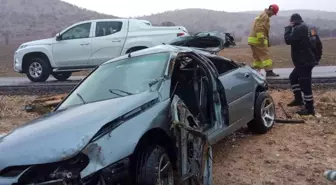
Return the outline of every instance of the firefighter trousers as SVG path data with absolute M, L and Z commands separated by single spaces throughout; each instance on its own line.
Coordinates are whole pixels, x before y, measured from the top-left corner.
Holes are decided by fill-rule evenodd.
M 272 60 L 269 55 L 269 50 L 267 46 L 260 45 L 250 45 L 252 51 L 254 62 L 253 60 L 252 66 L 253 68 L 258 69 L 265 69 L 266 71 L 274 69 L 273 68 Z
M 308 66 L 310 67 L 295 67 L 291 73 L 289 77 L 290 78 L 291 88 L 293 92 L 296 101 L 300 101 L 305 103 L 306 108 L 310 111 L 314 111 L 314 105 L 312 89 L 312 71 L 313 67 Z M 302 96 L 303 93 L 303 98 Z

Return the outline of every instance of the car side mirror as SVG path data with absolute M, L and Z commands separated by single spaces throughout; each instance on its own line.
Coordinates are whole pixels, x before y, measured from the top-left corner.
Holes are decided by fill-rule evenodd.
M 62 39 L 61 35 L 58 33 L 56 35 L 56 41 L 61 41 Z

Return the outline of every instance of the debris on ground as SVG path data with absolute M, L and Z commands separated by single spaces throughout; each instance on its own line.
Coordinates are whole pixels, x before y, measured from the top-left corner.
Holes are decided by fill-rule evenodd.
M 288 119 L 287 115 L 293 119 L 306 121 L 302 124 L 275 124 L 275 126 L 271 131 L 264 135 L 254 135 L 246 129 L 242 129 L 213 146 L 213 184 L 220 185 L 228 184 L 243 185 L 255 184 L 276 185 L 330 185 L 331 183 L 324 175 L 325 170 L 336 169 L 336 105 L 336 90 L 329 89 L 314 91 L 315 104 L 316 108 L 317 116 L 300 116 L 295 113 L 298 108 L 288 107 L 285 105 L 292 100 L 293 96 L 290 90 L 283 90 L 279 91 L 275 90 L 270 92 L 276 104 L 284 106 L 285 114 L 280 106 L 276 106 L 277 119 Z M 35 112 L 28 112 L 21 109 L 26 105 L 31 104 L 39 97 L 33 96 L 0 96 L 0 133 L 5 133 L 36 118 L 41 115 Z
M 35 112 L 39 114 L 44 114 L 49 112 L 61 102 L 67 95 L 68 94 L 59 94 L 61 95 L 46 96 L 42 96 L 37 98 L 25 106 L 25 110 L 28 112 Z
M 324 176 L 329 180 L 332 181 L 336 181 L 336 170 L 328 170 L 324 172 Z

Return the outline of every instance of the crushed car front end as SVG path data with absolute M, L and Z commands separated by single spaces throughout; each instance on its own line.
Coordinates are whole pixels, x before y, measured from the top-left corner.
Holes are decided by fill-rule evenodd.
M 152 130 L 162 130 L 163 133 L 169 133 L 169 121 L 167 117 L 169 105 L 169 100 L 163 101 L 159 101 L 158 96 L 151 98 L 147 98 L 145 103 L 139 103 L 140 106 L 136 106 L 103 126 L 98 130 L 91 129 L 97 134 L 87 137 L 90 140 L 85 139 L 86 137 L 81 137 L 76 140 L 82 140 L 76 143 L 73 139 L 65 140 L 65 138 L 70 138 L 67 134 L 53 135 L 49 135 L 49 137 L 54 137 L 53 142 L 37 137 L 33 140 L 33 136 L 27 137 L 27 142 L 22 142 L 22 145 L 30 145 L 32 151 L 26 151 L 27 148 L 17 143 L 6 150 L 7 154 L 3 154 L 0 161 L 0 185 L 33 185 L 52 184 L 72 185 L 83 184 L 87 185 L 108 184 L 132 184 L 133 177 L 132 170 L 135 166 L 133 160 L 135 156 L 133 155 L 139 142 L 145 133 Z M 88 134 L 88 129 L 84 132 L 80 129 L 73 127 L 70 133 L 76 133 Z M 14 157 L 4 157 L 10 155 L 14 151 L 18 151 L 22 148 L 21 154 L 11 155 Z M 102 110 L 96 112 L 92 112 L 106 118 Z M 46 145 L 38 151 L 33 145 L 41 145 Z M 50 143 L 55 143 L 57 139 L 59 142 L 59 146 L 50 146 Z M 90 123 L 84 121 L 82 125 L 76 125 L 79 127 Z M 89 116 L 82 119 L 91 120 Z M 108 106 L 102 106 L 102 109 L 107 109 Z M 72 145 L 67 145 L 66 142 L 72 142 Z M 59 119 L 51 117 L 48 121 L 52 119 Z M 25 152 L 31 155 L 24 155 Z M 53 152 L 55 156 L 50 156 Z M 97 125 L 103 125 L 98 122 Z M 48 130 L 44 133 L 50 133 Z M 37 131 L 44 132 L 38 129 Z M 55 132 L 59 131 L 56 128 Z M 111 104 L 110 106 L 117 106 Z M 40 136 L 43 134 L 36 134 Z
M 157 48 L 153 50 L 141 51 L 108 62 L 99 67 L 75 88 L 54 111 L 23 126 L 0 138 L 0 150 L 5 152 L 0 152 L 0 185 L 73 185 L 134 184 L 135 168 L 140 168 L 135 161 L 142 149 L 149 147 L 145 144 L 159 144 L 166 145 L 169 150 L 173 148 L 171 141 L 172 134 L 170 130 L 171 121 L 169 117 L 170 99 L 169 91 L 170 84 L 163 76 L 168 70 L 168 65 L 171 56 L 171 52 Z M 130 74 L 140 74 L 140 78 L 129 78 Z M 168 151 L 170 157 L 174 155 L 172 149 Z M 145 70 L 151 70 L 152 74 Z M 125 75 L 126 71 L 131 73 Z M 119 79 L 117 75 L 123 76 Z

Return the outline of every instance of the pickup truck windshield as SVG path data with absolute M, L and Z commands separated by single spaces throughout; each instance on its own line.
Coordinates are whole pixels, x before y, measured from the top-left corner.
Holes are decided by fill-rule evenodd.
M 62 104 L 58 109 L 63 109 L 70 106 L 89 103 L 127 96 L 143 92 L 149 90 L 149 84 L 155 80 L 163 77 L 170 57 L 170 53 L 155 53 L 157 54 L 152 54 L 133 57 L 101 65 L 74 91 L 72 93 Z

